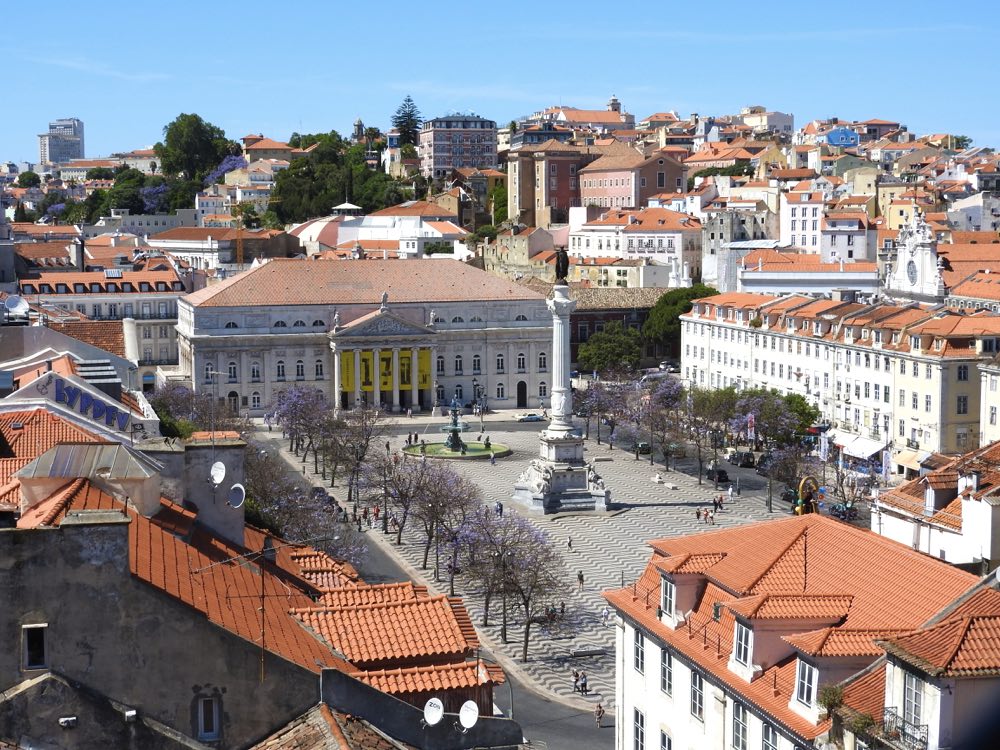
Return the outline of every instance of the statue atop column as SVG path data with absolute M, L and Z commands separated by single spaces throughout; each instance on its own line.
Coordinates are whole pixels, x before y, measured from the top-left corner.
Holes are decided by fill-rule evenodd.
M 565 247 L 559 247 L 556 251 L 555 266 L 556 284 L 566 285 L 569 268 L 569 261 L 567 252 Z

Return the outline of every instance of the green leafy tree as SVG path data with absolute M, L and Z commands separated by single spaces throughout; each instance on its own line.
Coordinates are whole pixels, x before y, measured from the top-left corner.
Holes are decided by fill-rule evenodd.
M 603 374 L 620 370 L 633 370 L 637 367 L 641 354 L 641 338 L 638 330 L 624 327 L 620 321 L 613 321 L 605 326 L 604 330 L 594 334 L 579 348 L 578 361 L 579 367 L 584 370 L 595 370 Z
M 662 295 L 651 310 L 642 328 L 643 339 L 659 346 L 672 353 L 679 352 L 681 331 L 680 315 L 690 311 L 693 300 L 718 294 L 716 289 L 700 284 L 696 284 L 691 287 L 674 289 Z
M 492 207 L 493 219 L 493 223 L 496 227 L 508 219 L 508 195 L 506 187 L 502 185 L 498 185 L 490 192 L 490 199 Z
M 26 222 L 30 220 L 27 211 L 22 202 L 17 202 L 14 213 L 14 222 Z
M 948 146 L 955 150 L 966 150 L 972 146 L 972 140 L 970 137 L 962 135 L 951 136 Z
M 722 439 L 726 431 L 737 402 L 736 388 L 708 389 L 694 387 L 685 394 L 687 437 L 695 446 L 699 469 L 699 485 L 704 475 L 704 461 L 711 454 L 714 463 L 718 465 L 719 451 L 722 446 Z
M 407 95 L 392 117 L 392 124 L 398 131 L 400 135 L 400 144 L 417 145 L 419 131 L 422 121 L 419 110 L 411 97 Z
M 419 157 L 418 152 L 416 146 L 413 144 L 403 144 L 401 147 L 401 157 L 404 159 L 415 159 Z
M 239 152 L 239 146 L 226 138 L 222 129 L 203 120 L 199 115 L 183 113 L 164 127 L 164 140 L 154 145 L 154 149 L 159 159 L 162 172 L 169 176 L 182 176 L 186 179 L 201 179 L 227 156 Z
M 95 167 L 87 170 L 85 177 L 86 180 L 114 180 L 116 173 L 112 168 L 106 167 Z
M 41 183 L 41 179 L 39 175 L 32 171 L 26 171 L 19 174 L 17 183 L 19 188 L 26 188 L 39 187 Z

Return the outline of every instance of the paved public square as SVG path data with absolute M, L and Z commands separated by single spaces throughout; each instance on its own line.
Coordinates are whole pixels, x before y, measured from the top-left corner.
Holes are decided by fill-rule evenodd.
M 554 598 L 553 606 L 565 603 L 565 618 L 550 626 L 533 626 L 527 664 L 520 661 L 522 619 L 509 602 L 508 644 L 500 643 L 499 602 L 493 604 L 489 627 L 482 627 L 482 598 L 471 583 L 458 576 L 455 594 L 463 596 L 481 636 L 506 669 L 516 671 L 524 681 L 566 702 L 581 706 L 601 702 L 610 709 L 614 700 L 614 625 L 602 625 L 603 591 L 635 580 L 649 558 L 648 540 L 701 531 L 710 527 L 695 518 L 697 508 L 711 508 L 711 498 L 718 493 L 708 481 L 698 484 L 696 459 L 692 456 L 679 460 L 677 468 L 665 473 L 660 463 L 651 468 L 648 457 L 597 444 L 593 423 L 585 454 L 604 478 L 619 509 L 605 513 L 541 515 L 518 506 L 511 498 L 515 481 L 531 459 L 538 455 L 538 436 L 545 423 L 516 424 L 508 411 L 487 416 L 486 431 L 492 441 L 508 444 L 513 452 L 492 466 L 488 460 L 451 462 L 452 466 L 475 481 L 490 507 L 498 500 L 504 503 L 504 512 L 524 514 L 550 535 L 565 561 L 567 579 L 564 592 Z M 782 486 L 774 485 L 773 514 L 766 510 L 767 481 L 750 470 L 725 465 L 732 479 L 740 478 L 742 494 L 715 516 L 715 525 L 725 527 L 787 515 L 791 510 L 778 500 Z M 449 589 L 446 578 L 434 583 L 433 548 L 427 570 L 420 569 L 423 548 L 420 529 L 409 524 L 400 547 L 393 545 L 394 535 L 383 537 L 380 526 L 366 533 L 369 541 L 391 549 L 415 579 L 442 593 Z M 439 427 L 446 421 L 445 417 L 394 417 L 388 431 L 394 449 L 402 447 L 406 432 L 418 432 L 429 441 L 444 439 Z M 586 670 L 591 691 L 586 699 L 573 692 L 572 669 Z M 465 417 L 471 429 L 466 435 L 478 436 L 478 419 Z M 258 437 L 280 441 L 281 432 L 258 432 Z M 677 484 L 676 490 L 652 481 L 658 470 L 668 485 Z M 345 490 L 333 489 L 338 501 L 346 501 Z M 602 655 L 574 656 L 574 652 L 602 651 Z M 578 591 L 577 572 L 583 572 L 584 588 Z

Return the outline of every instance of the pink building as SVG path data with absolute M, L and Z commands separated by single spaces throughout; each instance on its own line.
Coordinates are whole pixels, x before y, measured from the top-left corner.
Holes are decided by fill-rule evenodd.
M 580 170 L 580 191 L 582 204 L 611 208 L 642 208 L 652 196 L 665 192 L 684 191 L 686 183 L 685 166 L 676 159 L 659 151 L 648 157 L 637 150 L 624 153 L 603 156 Z

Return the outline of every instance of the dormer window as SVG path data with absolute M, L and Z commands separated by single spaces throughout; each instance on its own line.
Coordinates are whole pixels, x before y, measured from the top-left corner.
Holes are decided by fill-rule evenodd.
M 752 637 L 752 631 L 749 627 L 737 621 L 735 625 L 734 644 L 734 657 L 737 662 L 744 666 L 749 666 L 750 660 Z
M 818 673 L 816 668 L 799 658 L 797 664 L 796 687 L 796 700 L 801 704 L 812 707 L 816 696 L 816 685 Z
M 867 340 L 869 337 L 869 329 L 863 329 L 862 332 L 862 340 Z
M 916 349 L 920 349 L 920 340 L 919 336 L 910 336 L 911 340 L 910 342 L 911 348 Z
M 666 578 L 661 578 L 661 601 L 660 605 L 662 613 L 668 616 L 672 617 L 674 612 L 676 595 L 676 588 L 674 583 Z

